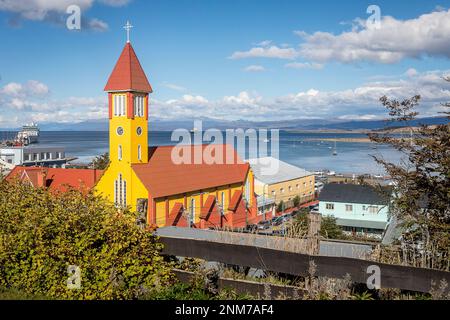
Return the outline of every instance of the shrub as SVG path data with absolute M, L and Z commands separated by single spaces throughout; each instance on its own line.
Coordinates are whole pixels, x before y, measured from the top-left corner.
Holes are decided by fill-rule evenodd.
M 59 299 L 130 299 L 139 297 L 151 289 L 164 286 L 173 280 L 169 266 L 158 253 L 162 247 L 152 233 L 137 227 L 135 223 L 136 215 L 127 211 L 121 212 L 101 198 L 90 193 L 86 194 L 76 190 L 70 190 L 64 193 L 53 193 L 44 188 L 33 188 L 26 183 L 1 181 L 0 186 L 0 282 L 0 287 L 13 288 L 27 294 L 39 295 Z M 72 265 L 79 266 L 81 273 L 81 289 L 68 289 L 67 282 L 69 278 L 68 269 Z
M 323 237 L 331 239 L 341 239 L 344 237 L 343 232 L 341 227 L 336 224 L 336 218 L 332 216 L 322 216 L 320 233 Z
M 284 201 L 282 199 L 278 204 L 276 210 L 279 213 L 284 211 L 285 207 Z
M 294 207 L 298 207 L 299 206 L 301 201 L 300 196 L 298 196 L 298 195 L 294 197 L 293 202 Z

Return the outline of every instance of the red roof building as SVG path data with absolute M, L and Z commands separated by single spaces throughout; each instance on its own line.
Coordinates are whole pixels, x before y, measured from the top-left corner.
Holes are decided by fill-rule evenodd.
M 157 198 L 211 188 L 239 183 L 245 180 L 250 167 L 248 163 L 241 161 L 236 152 L 231 146 L 225 145 L 214 146 L 223 150 L 223 155 L 226 155 L 228 151 L 234 155 L 234 159 L 233 163 L 209 164 L 204 161 L 195 165 L 193 156 L 190 163 L 176 164 L 172 159 L 172 153 L 177 146 L 161 146 L 149 148 L 149 159 L 148 163 L 131 165 L 133 170 L 153 197 Z M 183 146 L 191 149 L 191 155 L 194 155 L 196 145 Z M 202 149 L 202 154 L 208 145 L 197 145 Z
M 84 191 L 92 189 L 103 173 L 103 170 L 87 169 L 68 169 L 56 168 L 34 167 L 29 167 L 17 166 L 7 175 L 6 180 L 10 181 L 14 179 L 18 179 L 25 182 L 29 182 L 34 187 L 46 187 L 53 191 L 63 192 L 68 190 L 68 188 L 73 188 Z

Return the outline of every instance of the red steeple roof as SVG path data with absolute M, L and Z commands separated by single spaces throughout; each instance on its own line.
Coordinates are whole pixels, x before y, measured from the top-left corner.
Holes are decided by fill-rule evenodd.
M 126 44 L 112 72 L 104 89 L 104 91 L 125 91 L 152 92 L 152 88 L 142 68 L 134 50 L 130 43 L 126 43 Z

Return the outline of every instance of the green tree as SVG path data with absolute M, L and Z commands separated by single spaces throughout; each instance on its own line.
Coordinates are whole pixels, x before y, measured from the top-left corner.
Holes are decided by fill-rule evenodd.
M 343 232 L 341 228 L 341 227 L 336 224 L 336 218 L 331 216 L 322 216 L 321 220 L 321 224 L 320 235 L 325 238 L 334 239 L 341 239 L 343 236 Z
M 90 165 L 93 169 L 104 170 L 109 166 L 110 159 L 109 157 L 109 153 L 105 153 L 101 155 L 94 158 Z
M 298 207 L 300 204 L 300 200 L 301 202 L 300 195 L 299 197 L 298 195 L 294 197 L 293 202 L 294 207 Z
M 428 266 L 429 262 L 438 257 L 443 262 L 439 265 L 434 261 L 433 267 L 444 268 L 448 267 L 450 240 L 450 129 L 449 123 L 435 126 L 422 125 L 417 128 L 412 128 L 410 123 L 418 114 L 415 110 L 420 101 L 420 96 L 415 96 L 401 101 L 388 99 L 385 95 L 379 100 L 388 111 L 392 121 L 403 123 L 411 133 L 408 137 L 395 135 L 393 130 L 388 128 L 384 133 L 374 133 L 369 135 L 371 140 L 377 143 L 389 145 L 403 154 L 403 161 L 399 163 L 394 163 L 377 156 L 374 157 L 375 161 L 383 166 L 394 182 L 395 186 L 393 202 L 391 206 L 391 213 L 403 224 L 403 245 L 415 247 L 419 243 L 426 249 L 422 251 L 422 266 Z M 443 112 L 449 120 L 450 112 Z M 446 103 L 442 105 L 450 108 L 450 103 Z M 450 83 L 450 78 L 444 79 Z
M 282 200 L 278 203 L 276 211 L 279 213 L 284 211 L 285 207 L 284 201 Z
M 8 182 L 4 180 L 0 184 L 0 287 L 17 289 L 24 293 L 59 299 L 131 299 L 140 297 L 150 291 L 172 283 L 173 277 L 170 271 L 170 265 L 165 262 L 160 254 L 162 246 L 149 230 L 142 230 L 136 226 L 136 214 L 118 210 L 103 199 L 90 193 L 86 195 L 76 190 L 60 193 L 52 192 L 44 188 L 34 188 L 27 184 L 16 181 Z M 81 273 L 81 289 L 70 289 L 67 285 L 69 266 L 78 266 Z

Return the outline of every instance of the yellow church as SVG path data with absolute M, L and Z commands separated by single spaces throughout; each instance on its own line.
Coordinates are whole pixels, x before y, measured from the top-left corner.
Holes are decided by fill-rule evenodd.
M 110 163 L 95 187 L 96 193 L 106 197 L 118 207 L 127 207 L 142 214 L 144 224 L 158 226 L 172 226 L 204 228 L 243 227 L 257 220 L 257 205 L 254 190 L 254 177 L 249 164 L 242 161 L 231 145 L 215 145 L 225 154 L 232 154 L 235 161 L 221 164 L 209 164 L 204 161 L 178 164 L 171 159 L 175 146 L 149 146 L 148 138 L 150 94 L 153 90 L 130 42 L 128 40 L 104 88 L 108 95 L 109 115 L 109 147 Z M 204 151 L 208 145 L 191 146 L 193 153 L 199 148 Z

